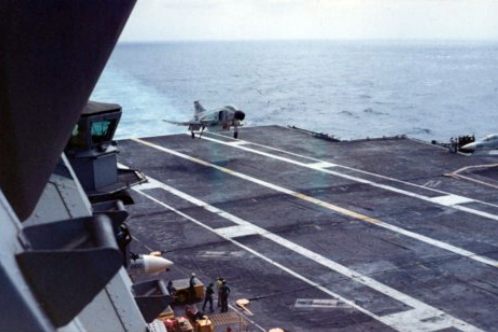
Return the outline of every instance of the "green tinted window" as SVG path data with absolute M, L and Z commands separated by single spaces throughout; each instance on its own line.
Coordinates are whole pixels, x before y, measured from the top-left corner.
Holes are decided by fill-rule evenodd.
M 92 122 L 91 129 L 92 143 L 97 144 L 110 139 L 109 138 L 112 120 L 101 120 L 99 121 Z

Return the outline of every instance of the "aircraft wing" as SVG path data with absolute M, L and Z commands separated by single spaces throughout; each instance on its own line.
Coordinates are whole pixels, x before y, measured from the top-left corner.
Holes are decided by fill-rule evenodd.
M 171 121 L 169 120 L 163 119 L 163 121 L 168 123 L 177 125 L 186 126 L 194 125 L 198 125 L 202 124 L 200 122 L 190 121 L 185 122 Z

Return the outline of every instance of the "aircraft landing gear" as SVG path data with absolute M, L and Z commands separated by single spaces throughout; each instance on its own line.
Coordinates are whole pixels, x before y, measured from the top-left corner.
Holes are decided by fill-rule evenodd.
M 191 138 L 194 139 L 195 139 L 195 135 L 193 131 L 191 131 Z

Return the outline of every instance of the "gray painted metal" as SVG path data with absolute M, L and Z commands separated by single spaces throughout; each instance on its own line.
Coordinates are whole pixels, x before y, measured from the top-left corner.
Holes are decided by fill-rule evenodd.
M 57 327 L 63 326 L 70 322 L 95 296 L 106 285 L 119 269 L 122 263 L 122 257 L 115 240 L 111 220 L 102 214 L 97 216 L 31 226 L 24 228 L 21 235 L 21 239 L 25 244 L 26 250 L 17 254 L 16 258 L 26 279 L 27 279 L 39 302 Z
M 63 154 L 54 172 L 51 176 L 31 216 L 23 223 L 25 226 L 76 218 L 87 217 L 92 215 L 92 208 L 79 182 L 74 180 L 76 178 L 72 169 L 65 155 Z
M 135 295 L 135 299 L 147 323 L 151 322 L 172 302 L 172 298 L 166 288 L 166 286 L 162 280 L 156 280 L 151 280 L 135 283 L 132 288 Z
M 24 282 L 24 278 L 15 259 L 14 254 L 21 252 L 22 248 L 17 239 L 17 235 L 21 228 L 21 225 L 0 189 L 0 220 L 2 224 L 1 230 L 0 253 L 0 285 L 1 289 L 0 304 L 0 308 L 2 308 L 2 319 L 0 319 L 0 331 L 53 331 L 52 324 L 41 309 L 30 289 Z
M 108 331 L 145 332 L 148 327 L 137 305 L 131 292 L 132 283 L 125 269 L 121 268 L 119 272 L 97 296 L 81 313 L 78 317 L 86 331 Z

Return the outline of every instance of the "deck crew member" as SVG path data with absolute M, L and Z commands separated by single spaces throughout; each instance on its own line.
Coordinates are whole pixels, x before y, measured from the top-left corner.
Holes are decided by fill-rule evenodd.
M 173 285 L 173 282 L 170 280 L 167 285 L 167 289 L 170 295 L 173 296 L 176 294 L 176 289 Z
M 222 277 L 218 277 L 216 281 L 216 287 L 218 295 L 217 302 L 217 307 L 221 307 L 221 288 L 223 284 L 224 279 Z
M 189 285 L 189 291 L 190 301 L 195 301 L 196 297 L 195 291 L 196 279 L 196 274 L 194 273 L 192 273 L 190 278 Z
M 228 297 L 231 291 L 227 284 L 225 280 L 223 280 L 222 285 L 220 289 L 221 301 L 221 312 L 227 312 L 228 310 Z
M 211 313 L 214 312 L 213 305 L 213 296 L 214 292 L 213 287 L 214 286 L 213 283 L 210 283 L 206 289 L 205 292 L 205 297 L 202 309 L 203 312 L 205 312 L 205 308 L 207 303 L 209 303 L 210 307 L 210 311 Z

